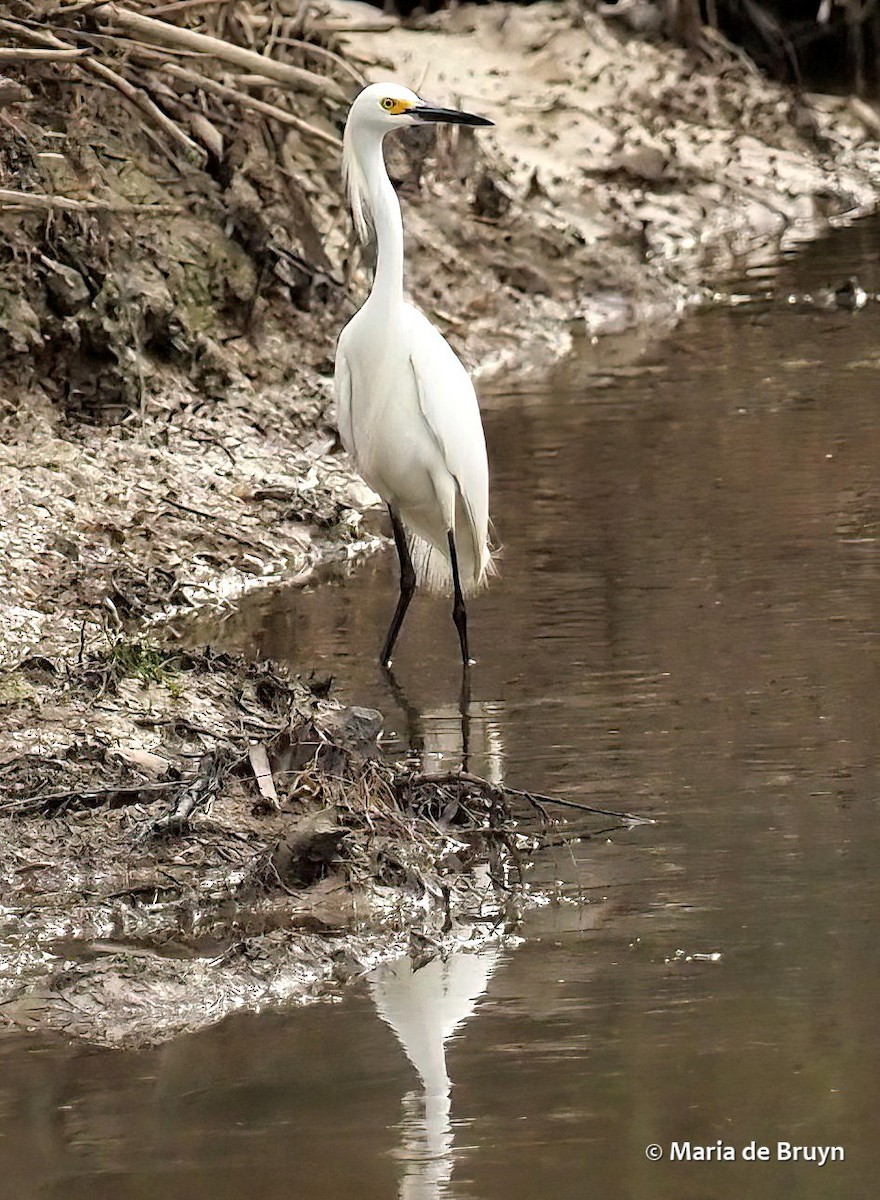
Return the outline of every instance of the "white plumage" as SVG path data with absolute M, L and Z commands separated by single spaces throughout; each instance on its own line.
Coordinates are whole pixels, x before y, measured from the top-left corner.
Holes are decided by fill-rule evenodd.
M 396 84 L 373 84 L 360 93 L 352 105 L 345 130 L 343 161 L 348 192 L 357 232 L 364 241 L 373 226 L 379 254 L 371 293 L 339 337 L 336 359 L 337 418 L 341 439 L 367 483 L 385 500 L 391 513 L 401 564 L 401 597 L 381 657 L 387 664 L 415 584 L 455 593 L 453 614 L 461 642 L 463 661 L 468 664 L 464 596 L 477 590 L 492 568 L 488 539 L 488 471 L 484 436 L 475 392 L 467 372 L 447 342 L 422 313 L 403 299 L 403 231 L 399 204 L 385 167 L 381 142 L 393 128 L 428 121 L 467 124 L 490 124 L 486 119 L 428 105 L 414 93 Z

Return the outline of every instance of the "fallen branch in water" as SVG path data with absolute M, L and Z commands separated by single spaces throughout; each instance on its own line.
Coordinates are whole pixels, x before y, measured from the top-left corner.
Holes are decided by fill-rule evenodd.
M 569 799 L 513 788 L 503 784 L 494 784 L 480 777 L 467 772 L 462 771 L 416 775 L 412 777 L 413 785 L 428 784 L 447 785 L 459 782 L 469 784 L 484 789 L 493 789 L 497 794 L 523 799 L 543 812 L 543 805 L 547 804 L 561 806 L 596 815 L 609 816 L 637 824 L 655 824 L 655 819 L 627 812 L 591 806 Z

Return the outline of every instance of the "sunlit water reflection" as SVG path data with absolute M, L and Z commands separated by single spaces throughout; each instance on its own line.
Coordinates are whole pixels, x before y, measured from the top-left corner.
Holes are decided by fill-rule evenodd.
M 470 767 L 494 778 L 657 817 L 659 823 L 550 854 L 535 870 L 560 901 L 529 916 L 522 944 L 464 964 L 380 973 L 336 1006 L 241 1017 L 153 1052 L 121 1055 L 0 1038 L 0 1167 L 11 1197 L 342 1197 L 441 1196 L 472 1200 L 600 1195 L 612 1199 L 873 1196 L 877 1149 L 880 826 L 877 818 L 880 590 L 880 303 L 858 312 L 813 312 L 761 299 L 692 316 L 670 342 L 624 368 L 620 346 L 589 347 L 550 376 L 485 396 L 496 522 L 504 548 L 502 577 L 472 606 L 472 645 L 479 660 L 465 717 Z M 339 693 L 387 713 L 390 753 L 414 748 L 433 763 L 461 758 L 462 732 L 455 632 L 443 602 L 420 598 L 409 612 L 391 685 L 373 664 L 395 597 L 391 554 L 314 593 L 254 597 L 213 636 L 225 646 L 283 658 L 334 676 Z M 868 222 L 751 281 L 756 294 L 817 287 L 855 273 L 876 290 L 878 222 Z M 843 1145 L 844 1164 L 649 1162 L 646 1144 L 694 1143 Z

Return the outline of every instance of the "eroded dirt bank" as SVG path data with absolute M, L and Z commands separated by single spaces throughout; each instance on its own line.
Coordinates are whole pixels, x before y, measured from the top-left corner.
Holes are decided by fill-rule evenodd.
M 301 992 L 407 934 L 418 914 L 423 937 L 445 936 L 459 919 L 470 932 L 504 908 L 491 886 L 472 894 L 473 866 L 491 857 L 460 852 L 462 822 L 481 845 L 492 822 L 508 838 L 507 813 L 461 810 L 464 797 L 363 762 L 375 729 L 352 746 L 321 692 L 234 659 L 170 650 L 146 632 L 164 615 L 285 576 L 306 579 L 319 561 L 366 552 L 379 542 L 361 530 L 367 496 L 336 447 L 329 395 L 335 332 L 362 297 L 368 271 L 353 257 L 338 176 L 338 124 L 360 78 L 392 75 L 441 100 L 458 101 L 497 120 L 488 136 L 444 130 L 390 148 L 390 163 L 405 203 L 412 293 L 475 368 L 527 366 L 565 350 L 572 325 L 609 334 L 637 321 L 663 325 L 755 246 L 808 235 L 873 205 L 880 182 L 874 113 L 848 99 L 797 96 L 763 79 L 739 53 L 707 35 L 699 54 L 641 40 L 597 15 L 559 6 L 464 8 L 404 26 L 361 5 L 337 5 L 275 21 L 258 5 L 237 5 L 204 19 L 187 11 L 169 18 L 304 72 L 283 87 L 246 65 L 128 35 L 128 7 L 70 9 L 20 2 L 0 24 L 10 44 L 45 55 L 8 68 L 0 125 L 0 666 L 0 830 L 3 850 L 1 1014 L 18 1023 L 39 1020 L 102 1040 L 137 1041 L 192 1027 L 235 1006 Z M 450 891 L 464 890 L 452 923 Z

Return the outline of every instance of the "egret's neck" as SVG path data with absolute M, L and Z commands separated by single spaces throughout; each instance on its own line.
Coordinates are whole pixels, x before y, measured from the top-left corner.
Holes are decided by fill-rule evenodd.
M 402 220 L 399 202 L 385 167 L 382 142 L 378 140 L 369 146 L 361 162 L 367 186 L 370 208 L 376 233 L 378 257 L 374 279 L 370 295 L 372 299 L 393 304 L 403 303 L 403 261 L 404 249 Z

